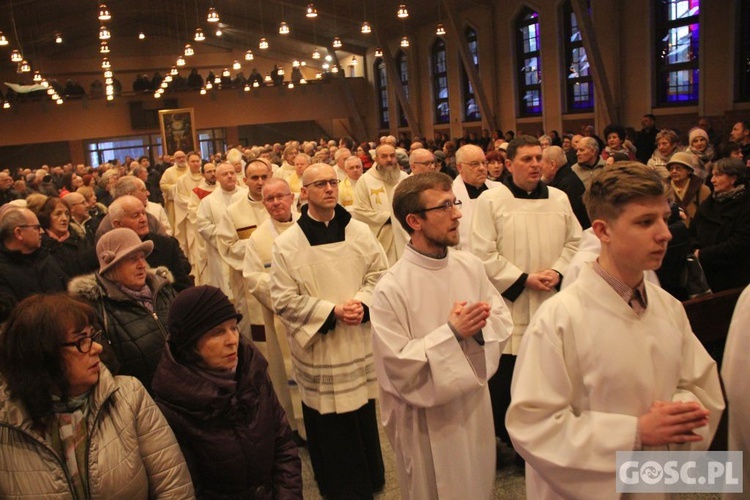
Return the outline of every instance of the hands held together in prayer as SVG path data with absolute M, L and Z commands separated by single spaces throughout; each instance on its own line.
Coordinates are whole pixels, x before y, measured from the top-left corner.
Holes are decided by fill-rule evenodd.
M 696 402 L 673 402 L 655 401 L 648 412 L 638 418 L 638 429 L 642 446 L 657 446 L 701 441 L 702 437 L 693 433 L 694 429 L 708 425 L 709 411 Z
M 552 269 L 548 269 L 538 272 L 529 274 L 525 283 L 525 287 L 538 291 L 550 291 L 557 286 L 560 280 L 560 275 Z
M 349 325 L 357 325 L 361 323 L 364 317 L 364 309 L 360 300 L 351 299 L 343 304 L 336 305 L 334 308 L 334 314 L 337 320 Z
M 486 302 L 478 302 L 467 305 L 466 301 L 456 302 L 449 316 L 448 321 L 458 335 L 465 339 L 472 337 L 478 333 L 486 325 L 486 321 L 490 314 L 490 305 Z

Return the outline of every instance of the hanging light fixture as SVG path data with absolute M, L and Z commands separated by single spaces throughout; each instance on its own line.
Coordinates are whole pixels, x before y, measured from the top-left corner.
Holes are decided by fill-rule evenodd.
M 272 81 L 272 79 L 270 75 L 266 75 L 264 79 L 265 82 L 267 83 L 271 83 Z
M 205 88 L 205 89 L 210 90 L 213 88 L 213 83 L 209 80 L 210 81 L 206 81 Z
M 241 69 L 241 65 L 239 61 L 238 60 L 234 60 L 233 66 L 232 66 L 234 70 L 239 70 Z
M 112 101 L 114 98 L 114 96 L 112 95 L 108 95 L 107 97 L 106 95 L 106 100 L 108 101 Z
M 189 43 L 185 45 L 184 51 L 184 55 L 185 57 L 189 57 L 194 55 L 194 50 L 190 44 Z
M 138 38 L 140 39 L 138 40 L 143 40 L 147 37 L 146 36 L 144 32 L 139 32 Z
M 111 15 L 107 8 L 105 4 L 100 4 L 99 9 L 98 19 L 101 21 L 107 21 L 111 19 Z
M 195 32 L 194 39 L 195 41 L 200 42 L 201 42 L 205 40 L 205 36 L 202 29 L 201 28 L 197 28 Z
M 317 11 L 313 3 L 311 3 L 307 5 L 306 12 L 306 17 L 310 18 L 314 18 L 318 16 Z
M 259 81 L 255 80 L 252 85 L 253 88 L 257 88 L 260 87 Z
M 10 109 L 11 106 L 9 100 L 8 102 L 7 100 L 3 102 L 3 109 Z
M 106 41 L 102 41 L 100 44 L 100 53 L 102 54 L 106 54 L 110 53 L 110 50 L 107 42 Z
M 222 72 L 222 76 L 225 77 L 230 77 L 231 74 L 228 68 L 224 68 Z
M 293 82 L 289 82 L 288 87 L 287 85 L 288 89 L 292 89 L 294 88 L 294 84 Z
M 401 47 L 405 48 L 409 47 L 410 43 L 408 37 L 404 36 L 405 37 L 402 37 L 400 44 Z
M 16 63 L 23 61 L 23 57 L 19 50 L 15 49 L 11 51 L 11 61 L 14 62 L 18 62 Z
M 103 24 L 100 28 L 99 35 L 99 39 L 101 40 L 105 40 L 110 39 L 111 35 L 111 34 L 107 28 Z
M 112 95 L 114 94 L 114 90 L 113 85 L 107 85 L 105 88 L 105 94 L 108 95 Z
M 352 66 L 356 66 L 358 63 L 358 61 L 355 55 L 353 55 L 350 61 L 349 65 Z
M 268 49 L 269 45 L 265 37 L 264 37 L 260 39 L 259 45 L 259 49 L 263 49 L 262 50 Z
M 177 76 L 179 73 L 176 67 L 177 66 L 172 66 L 169 74 L 172 76 Z
M 49 87 L 49 83 L 45 80 L 47 79 L 42 79 L 41 83 L 42 87 L 47 88 Z
M 379 57 L 383 57 L 383 53 L 381 48 L 379 47 L 378 46 L 375 50 L 374 57 L 378 58 Z
M 1 30 L 0 33 L 0 46 L 7 46 L 9 43 L 7 39 L 7 38 Z
M 284 69 L 282 68 L 284 67 L 280 67 L 278 70 L 278 75 L 283 76 L 285 73 Z
M 301 78 L 299 82 L 302 86 L 303 85 L 307 84 L 307 80 L 305 78 Z
M 51 96 L 55 94 L 57 92 L 53 89 L 55 88 L 49 87 L 47 91 L 47 94 Z
M 33 77 L 33 81 L 36 83 L 38 83 L 42 81 L 42 77 L 39 71 L 35 71 Z
M 335 65 L 331 68 L 331 72 L 335 74 L 339 72 L 338 66 L 336 65 Z
M 63 43 L 63 39 L 61 34 L 60 33 L 56 33 L 55 38 L 55 43 L 57 44 L 61 44 Z M 1 31 L 0 34 L 0 45 L 2 45 L 2 40 Z
M 246 92 L 250 91 L 251 89 L 250 85 L 246 83 L 243 90 Z
M 446 33 L 445 29 L 442 23 L 437 24 L 436 35 L 441 36 L 445 35 Z
M 206 95 L 207 92 L 205 87 L 202 87 L 200 90 L 200 95 Z
M 365 20 L 362 24 L 361 29 L 361 33 L 364 34 L 370 34 L 372 31 L 371 25 L 366 21 Z
M 60 105 L 63 104 L 63 99 L 58 97 L 57 101 L 56 99 L 56 104 Z
M 293 67 L 299 67 L 300 65 L 300 61 L 295 59 L 292 64 Z
M 407 18 L 409 15 L 408 11 L 405 4 L 400 4 L 397 13 L 397 17 L 401 19 Z
M 221 82 L 221 77 L 217 75 L 214 79 L 214 84 L 215 84 L 219 85 Z
M 322 68 L 326 70 L 328 70 L 330 68 L 330 64 L 326 62 L 324 64 L 323 62 Z
M 215 34 L 217 37 L 221 37 L 223 35 L 223 31 L 219 28 L 217 28 L 216 32 L 215 30 Z
M 168 82 L 166 81 L 162 81 L 160 85 L 160 88 L 165 89 L 168 87 Z
M 104 69 L 108 69 L 111 68 L 111 64 L 108 58 L 104 57 L 102 61 L 101 67 Z
M 320 52 L 316 49 L 315 49 L 312 55 L 312 59 L 316 59 L 316 60 L 321 58 L 321 56 Z
M 340 48 L 342 47 L 342 43 L 339 37 L 337 36 L 335 36 L 332 44 L 333 48 Z
M 113 76 L 113 72 L 110 70 L 106 70 L 104 73 L 104 77 L 107 78 L 112 78 Z
M 176 66 L 181 67 L 186 65 L 186 62 L 183 56 L 181 55 L 177 58 L 176 62 Z
M 208 11 L 207 20 L 210 23 L 218 23 L 220 19 L 219 15 L 214 7 L 210 7 Z
M 171 75 L 167 75 L 164 79 L 163 84 L 164 82 L 168 83 L 172 82 L 173 79 Z M 163 86 L 166 87 L 166 85 Z
M 279 26 L 279 34 L 282 35 L 286 35 L 290 33 L 290 29 L 286 22 L 282 21 Z
M 113 85 L 113 78 L 105 78 L 105 84 L 108 85 Z
M 252 51 L 253 50 L 247 50 L 245 54 L 245 60 L 247 61 L 251 61 L 254 59 L 254 55 Z
M 161 98 L 161 93 L 159 92 L 155 92 L 154 94 L 154 98 L 158 99 Z

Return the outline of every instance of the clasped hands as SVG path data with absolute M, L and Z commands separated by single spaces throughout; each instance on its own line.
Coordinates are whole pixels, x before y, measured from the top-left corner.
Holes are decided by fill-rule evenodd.
M 351 299 L 346 302 L 335 306 L 334 309 L 334 314 L 337 320 L 349 325 L 358 325 L 364 320 L 364 309 L 361 301 L 355 299 Z
M 535 273 L 531 273 L 528 275 L 524 286 L 533 290 L 540 291 L 550 291 L 557 286 L 560 280 L 560 275 L 552 269 L 547 269 Z
M 449 324 L 452 326 L 454 331 L 463 339 L 467 339 L 475 335 L 484 328 L 490 315 L 490 305 L 486 302 L 478 302 L 468 305 L 465 300 L 460 302 L 455 302 L 448 319 Z
M 642 446 L 658 446 L 701 441 L 702 437 L 694 433 L 695 429 L 706 426 L 708 422 L 709 411 L 696 402 L 673 402 L 655 401 L 648 412 L 638 418 L 638 429 Z

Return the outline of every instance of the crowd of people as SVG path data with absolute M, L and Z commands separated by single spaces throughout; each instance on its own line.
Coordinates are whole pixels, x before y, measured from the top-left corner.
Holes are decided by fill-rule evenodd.
M 590 125 L 577 134 L 472 133 L 455 140 L 384 136 L 377 142 L 356 143 L 350 138 L 230 148 L 207 159 L 196 151 L 176 151 L 152 165 L 150 157 L 116 159 L 100 166 L 70 165 L 0 171 L 0 496 L 302 498 L 302 478 L 297 446 L 307 446 L 319 491 L 326 498 L 370 498 L 386 484 L 376 407 L 395 455 L 400 489 L 405 498 L 489 498 L 493 491 L 498 447 L 512 446 L 519 465 L 525 463 L 529 498 L 613 496 L 615 451 L 658 448 L 707 449 L 724 406 L 716 365 L 692 333 L 679 300 L 750 285 L 750 123 L 740 120 L 722 140 L 702 119 L 681 144 L 677 131 L 657 128 L 653 115 L 644 115 L 640 132 L 610 123 L 599 137 Z

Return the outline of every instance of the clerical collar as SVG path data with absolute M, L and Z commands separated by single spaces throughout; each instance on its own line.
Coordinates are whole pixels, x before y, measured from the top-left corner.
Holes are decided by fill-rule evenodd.
M 446 258 L 448 254 L 448 248 L 444 247 L 440 253 L 436 254 L 429 253 L 421 251 L 414 247 L 410 240 L 407 244 L 412 250 L 419 254 L 429 258 L 438 260 Z
M 302 207 L 301 216 L 297 222 L 311 246 L 335 243 L 344 241 L 345 237 L 345 230 L 351 219 L 351 214 L 343 207 L 337 204 L 335 208 L 335 215 L 327 224 L 323 222 L 315 220 L 309 215 L 307 206 Z
M 478 198 L 480 194 L 489 189 L 485 183 L 478 187 L 471 185 L 463 181 L 470 199 L 474 199 Z
M 529 192 L 521 188 L 514 184 L 511 176 L 505 180 L 505 184 L 510 190 L 515 198 L 526 199 L 549 199 L 549 191 L 547 186 L 543 182 L 539 181 L 535 189 Z
M 250 202 L 256 203 L 260 203 L 262 202 L 262 198 L 261 200 L 257 200 L 253 199 L 250 193 L 249 191 L 247 197 Z

